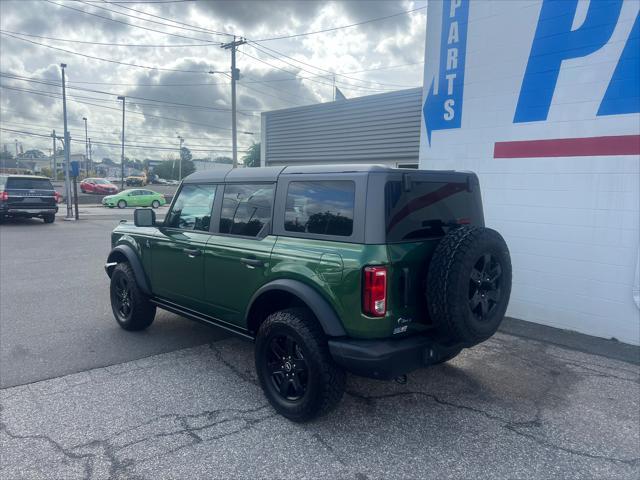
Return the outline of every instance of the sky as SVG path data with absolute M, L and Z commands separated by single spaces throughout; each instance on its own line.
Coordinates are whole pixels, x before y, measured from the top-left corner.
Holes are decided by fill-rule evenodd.
M 238 48 L 237 63 L 241 77 L 237 85 L 239 158 L 250 144 L 260 141 L 260 112 L 333 101 L 333 82 L 348 98 L 422 86 L 426 15 L 426 0 L 285 1 L 121 0 L 0 0 L 0 142 L 15 154 L 15 139 L 27 150 L 37 148 L 48 154 L 52 147 L 51 132 L 63 136 L 63 110 L 60 63 L 66 63 L 67 107 L 72 153 L 85 153 L 84 117 L 86 117 L 94 161 L 107 157 L 119 162 L 122 115 L 122 103 L 116 96 L 125 96 L 125 134 L 128 158 L 168 159 L 177 156 L 180 135 L 196 159 L 231 155 L 231 118 L 230 51 L 220 47 L 235 36 L 246 38 L 248 43 Z

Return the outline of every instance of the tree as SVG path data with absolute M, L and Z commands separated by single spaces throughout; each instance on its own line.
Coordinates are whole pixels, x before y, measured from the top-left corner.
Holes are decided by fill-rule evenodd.
M 221 164 L 225 164 L 232 165 L 233 161 L 231 157 L 223 156 L 219 156 L 214 159 L 214 163 Z
M 154 174 L 161 178 L 168 179 L 180 180 L 179 175 L 179 160 L 167 160 L 156 166 L 152 169 Z M 196 170 L 192 160 L 182 160 L 182 176 L 183 178 Z
M 25 158 L 46 158 L 46 155 L 40 150 L 35 149 L 32 149 L 25 151 L 21 156 Z
M 192 155 L 190 150 L 186 147 L 182 147 L 180 151 L 181 162 L 182 178 L 183 178 L 192 173 L 196 170 L 195 166 L 192 160 Z M 181 178 L 175 178 L 181 180 Z
M 260 163 L 261 151 L 260 152 L 261 144 L 259 143 L 253 143 L 248 149 L 244 156 L 242 157 L 245 167 L 259 167 Z
M 192 155 L 190 150 L 186 147 L 182 147 L 180 151 L 180 156 L 183 163 L 187 161 L 191 161 L 192 159 Z

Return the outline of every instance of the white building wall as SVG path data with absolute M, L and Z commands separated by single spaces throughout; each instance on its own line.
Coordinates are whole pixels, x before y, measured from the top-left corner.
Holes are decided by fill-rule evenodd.
M 513 265 L 513 288 L 508 316 L 640 345 L 640 300 L 634 301 L 634 288 L 638 289 L 640 210 L 640 116 L 635 105 L 640 105 L 638 98 L 629 98 L 631 113 L 597 115 L 625 46 L 638 53 L 640 38 L 629 36 L 638 20 L 640 1 L 624 0 L 609 40 L 590 54 L 573 58 L 569 49 L 562 60 L 546 119 L 515 122 L 516 111 L 544 0 L 471 1 L 468 6 L 468 27 L 465 18 L 444 18 L 452 11 L 450 1 L 428 3 L 424 101 L 435 101 L 433 110 L 426 109 L 421 121 L 420 168 L 471 170 L 477 172 L 481 183 L 487 225 L 502 232 L 510 248 Z M 614 153 L 586 157 L 583 150 L 572 156 L 565 155 L 559 143 L 549 146 L 551 156 L 540 156 L 539 145 L 527 143 L 505 146 L 502 142 L 589 138 L 607 136 L 618 138 L 595 141 Z M 449 86 L 441 71 L 441 58 L 449 48 L 458 48 L 458 66 L 449 73 L 464 74 L 464 82 Z M 592 2 L 580 1 L 573 17 L 571 30 L 582 27 Z M 447 35 L 449 44 L 441 45 L 442 25 L 449 31 L 454 20 L 459 20 L 458 37 Z M 454 98 L 453 117 L 440 103 Z M 467 2 L 454 0 L 454 17 Z M 433 96 L 432 79 L 439 80 L 439 95 Z M 640 68 L 629 73 L 640 86 Z M 462 28 L 467 30 L 466 45 L 462 45 Z M 512 149 L 503 159 L 500 148 Z

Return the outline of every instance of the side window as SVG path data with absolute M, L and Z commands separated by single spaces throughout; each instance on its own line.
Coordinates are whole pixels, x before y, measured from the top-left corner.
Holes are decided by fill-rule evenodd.
M 167 218 L 166 226 L 187 230 L 209 231 L 211 213 L 216 189 L 216 185 L 208 185 L 186 184 L 181 190 Z
M 321 181 L 289 182 L 285 208 L 285 231 L 300 232 L 323 235 L 348 236 L 352 235 L 353 227 L 355 192 L 355 183 L 351 181 Z
M 225 233 L 246 236 L 258 236 L 271 220 L 274 194 L 274 185 L 258 184 L 226 184 L 224 192 L 220 224 L 220 233 Z

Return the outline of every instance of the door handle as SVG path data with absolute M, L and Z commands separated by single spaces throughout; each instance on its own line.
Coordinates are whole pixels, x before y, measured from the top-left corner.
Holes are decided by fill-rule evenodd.
M 191 258 L 195 258 L 196 256 L 200 256 L 202 253 L 202 251 L 198 249 L 190 249 L 187 248 L 183 249 L 184 254 L 185 253 Z
M 263 267 L 265 263 L 261 260 L 254 258 L 246 258 L 246 257 L 240 259 L 242 263 L 246 264 L 247 266 L 255 268 L 256 267 Z

